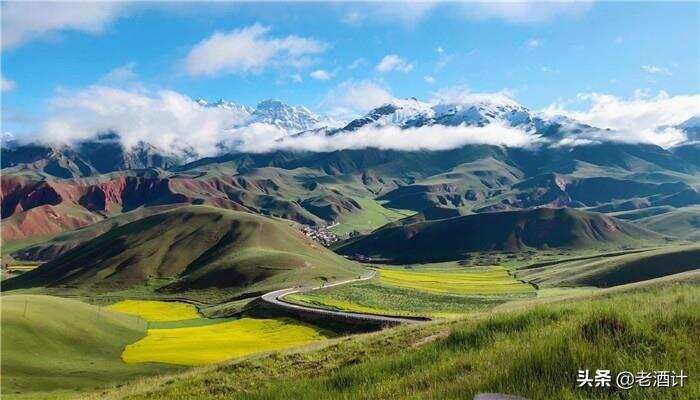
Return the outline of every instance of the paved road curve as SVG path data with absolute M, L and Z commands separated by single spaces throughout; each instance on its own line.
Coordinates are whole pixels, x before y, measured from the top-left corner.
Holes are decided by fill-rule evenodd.
M 363 277 L 346 280 L 327 285 L 308 288 L 301 287 L 299 288 L 291 288 L 283 289 L 267 293 L 262 296 L 262 300 L 279 307 L 285 308 L 289 310 L 295 310 L 322 315 L 326 315 L 344 318 L 354 320 L 363 320 L 367 321 L 391 324 L 392 325 L 404 323 L 414 324 L 427 321 L 423 318 L 399 317 L 394 317 L 381 315 L 338 311 L 334 311 L 310 306 L 306 306 L 290 303 L 283 300 L 283 297 L 290 294 L 337 286 L 353 282 L 357 282 L 371 279 L 376 275 L 376 271 L 373 270 Z

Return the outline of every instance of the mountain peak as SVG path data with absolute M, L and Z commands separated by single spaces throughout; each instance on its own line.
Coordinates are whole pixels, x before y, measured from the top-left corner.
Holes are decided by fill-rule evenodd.
M 684 129 L 700 129 L 700 114 L 697 114 L 678 125 L 679 128 Z
M 301 106 L 290 106 L 278 99 L 267 99 L 258 104 L 252 114 L 249 123 L 263 123 L 273 125 L 284 131 L 294 133 L 311 129 L 317 126 L 322 119 L 305 107 Z
M 454 98 L 445 100 L 433 107 L 437 115 L 436 118 L 438 123 L 449 125 L 458 125 L 462 124 L 483 126 L 499 120 L 513 126 L 522 125 L 532 122 L 532 115 L 528 109 L 506 95 L 501 93 L 489 94 L 467 93 Z
M 254 111 L 251 107 L 231 102 L 221 98 L 215 102 L 211 103 L 208 102 L 202 98 L 197 98 L 196 103 L 203 107 L 219 108 L 225 110 L 234 111 L 238 113 L 246 114 L 250 114 Z

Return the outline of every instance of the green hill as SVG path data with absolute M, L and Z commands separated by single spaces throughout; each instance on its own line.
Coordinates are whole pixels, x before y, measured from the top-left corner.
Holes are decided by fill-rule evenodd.
M 696 241 L 700 240 L 700 206 L 692 206 L 675 209 L 663 214 L 649 216 L 635 220 L 635 223 L 646 228 L 654 231 L 688 240 Z
M 126 213 L 120 214 L 81 228 L 59 234 L 47 240 L 25 246 L 11 252 L 12 257 L 23 260 L 36 261 L 48 261 L 61 255 L 83 242 L 94 238 L 110 230 L 130 222 L 180 206 L 181 205 L 167 205 L 163 206 L 141 207 Z
M 340 245 L 336 252 L 348 255 L 360 254 L 379 260 L 406 263 L 455 260 L 463 258 L 466 253 L 492 250 L 515 251 L 527 248 L 610 248 L 661 241 L 662 237 L 655 233 L 605 215 L 566 208 L 558 209 L 540 208 L 528 210 L 473 214 L 448 219 L 419 221 L 406 224 L 396 223 L 388 225 L 371 233 Z
M 288 222 L 243 212 L 230 211 L 204 206 L 187 206 L 147 217 L 115 228 L 96 238 L 85 242 L 35 270 L 4 282 L 3 290 L 41 286 L 68 289 L 90 289 L 92 293 L 122 290 L 148 285 L 159 292 L 176 293 L 209 289 L 220 297 L 250 294 L 270 289 L 293 286 L 304 282 L 339 279 L 357 276 L 361 270 L 360 266 L 331 252 L 294 229 Z
M 608 287 L 643 281 L 696 269 L 700 269 L 700 245 L 691 246 L 674 246 L 660 249 L 609 257 L 599 257 L 561 262 L 543 266 L 521 269 L 516 272 L 517 278 L 536 284 L 540 287 L 563 286 L 585 286 Z
M 2 297 L 1 305 L 2 317 L 2 398 L 16 393 L 41 392 L 60 390 L 68 391 L 83 390 L 112 383 L 122 382 L 136 377 L 175 369 L 164 365 L 146 364 L 125 364 L 119 359 L 125 346 L 140 339 L 146 335 L 146 322 L 137 317 L 108 310 L 74 300 L 49 296 L 31 295 L 8 295 Z

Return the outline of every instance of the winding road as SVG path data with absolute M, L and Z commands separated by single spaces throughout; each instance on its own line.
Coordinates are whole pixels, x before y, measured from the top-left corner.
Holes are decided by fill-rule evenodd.
M 399 317 L 351 312 L 337 311 L 295 304 L 284 301 L 282 297 L 292 294 L 337 286 L 349 283 L 363 281 L 371 279 L 376 276 L 376 271 L 373 270 L 365 276 L 359 278 L 346 280 L 337 282 L 323 286 L 290 288 L 273 291 L 265 294 L 261 296 L 262 300 L 270 304 L 292 311 L 300 311 L 325 316 L 331 316 L 351 320 L 356 320 L 378 323 L 384 323 L 393 325 L 406 323 L 407 324 L 413 324 L 428 321 L 428 318 Z

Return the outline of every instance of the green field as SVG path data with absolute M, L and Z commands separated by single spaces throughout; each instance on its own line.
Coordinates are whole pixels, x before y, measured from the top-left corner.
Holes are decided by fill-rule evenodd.
M 394 315 L 416 315 L 436 317 L 445 317 L 478 311 L 483 311 L 505 302 L 535 296 L 535 290 L 531 285 L 518 282 L 510 276 L 505 268 L 499 267 L 464 268 L 457 263 L 444 263 L 411 265 L 403 267 L 382 267 L 377 269 L 378 276 L 368 282 L 361 282 L 300 294 L 289 295 L 284 299 L 297 303 L 338 310 Z
M 614 371 L 684 370 L 691 378 L 700 370 L 700 349 L 697 345 L 697 335 L 700 324 L 700 273 L 693 271 L 651 281 L 567 297 L 563 301 L 556 298 L 533 299 L 522 305 L 514 304 L 495 313 L 471 315 L 463 320 L 403 327 L 347 340 L 333 341 L 318 349 L 244 360 L 218 366 L 199 369 L 187 374 L 150 379 L 108 392 L 111 399 L 150 400 L 180 398 L 201 399 L 314 399 L 324 398 L 369 399 L 402 397 L 421 399 L 472 399 L 476 393 L 494 392 L 518 395 L 533 399 L 694 399 L 700 397 L 700 380 L 689 378 L 683 388 L 635 388 L 626 392 L 596 388 L 577 388 L 576 377 L 578 368 L 602 368 Z
M 165 365 L 147 364 L 129 365 L 122 362 L 120 356 L 125 346 L 146 336 L 146 322 L 135 316 L 120 313 L 74 300 L 48 296 L 30 295 L 7 295 L 1 297 L 2 326 L 2 398 L 10 398 L 20 393 L 26 397 L 46 398 L 51 391 L 51 398 L 58 393 L 66 395 L 79 391 L 114 383 L 119 383 L 142 376 L 174 369 Z
M 339 235 L 347 234 L 356 231 L 363 233 L 370 232 L 386 224 L 414 214 L 416 211 L 387 208 L 384 207 L 376 200 L 364 197 L 355 197 L 353 198 L 363 209 L 359 212 L 344 215 L 340 223 L 331 229 L 332 232 Z

